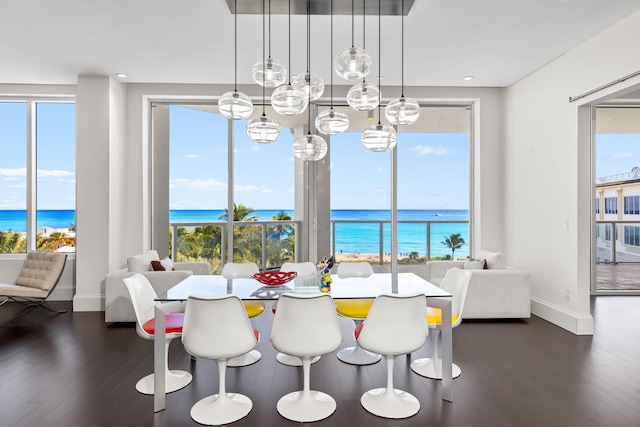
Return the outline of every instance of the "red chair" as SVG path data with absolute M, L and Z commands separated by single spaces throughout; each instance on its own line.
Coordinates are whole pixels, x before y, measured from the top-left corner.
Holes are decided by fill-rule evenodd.
M 154 312 L 156 293 L 146 277 L 139 273 L 123 279 L 130 294 L 136 317 L 136 330 L 139 336 L 146 339 L 153 340 L 155 331 L 154 324 Z M 183 315 L 184 305 L 180 303 L 167 303 L 175 306 L 175 312 L 167 314 L 166 321 L 165 352 L 165 392 L 169 393 L 185 387 L 192 381 L 192 375 L 185 371 L 168 369 L 168 351 L 171 340 L 181 336 L 183 325 Z M 144 394 L 154 394 L 154 374 L 152 373 L 137 381 L 136 390 Z

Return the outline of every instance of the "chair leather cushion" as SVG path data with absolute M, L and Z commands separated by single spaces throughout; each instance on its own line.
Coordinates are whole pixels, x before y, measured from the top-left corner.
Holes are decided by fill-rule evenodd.
M 429 307 L 428 324 L 431 325 L 441 325 L 442 323 L 442 310 L 438 308 L 435 308 Z M 454 315 L 452 315 L 452 321 L 451 319 L 452 324 L 456 322 L 458 318 L 458 316 Z
M 49 291 L 57 282 L 59 278 L 66 259 L 66 255 L 62 253 L 44 252 L 37 252 L 33 251 L 28 253 L 21 270 L 15 282 L 16 285 L 39 289 Z
M 336 310 L 341 316 L 357 319 L 364 319 L 366 318 L 372 304 L 373 304 L 373 300 L 341 300 L 336 302 Z
M 166 333 L 181 333 L 183 325 L 184 317 L 184 313 L 170 313 L 166 315 Z M 142 325 L 142 329 L 149 334 L 153 336 L 155 329 L 154 317 L 146 322 Z

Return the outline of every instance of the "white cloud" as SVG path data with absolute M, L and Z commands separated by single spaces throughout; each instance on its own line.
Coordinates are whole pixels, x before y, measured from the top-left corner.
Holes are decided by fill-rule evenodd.
M 16 177 L 25 178 L 26 176 L 26 168 L 17 168 L 13 169 L 5 168 L 0 168 L 0 176 L 7 177 Z
M 261 151 L 260 146 L 256 144 L 255 144 L 251 146 L 251 150 L 254 151 Z
M 227 191 L 227 184 L 223 182 L 218 181 L 214 179 L 200 180 L 189 180 L 191 179 L 178 178 L 170 181 L 170 188 L 175 188 L 182 187 L 204 191 Z
M 189 154 L 185 155 L 186 158 L 193 159 L 201 158 L 203 156 L 201 156 L 197 154 Z
M 454 150 L 449 150 L 443 147 L 436 148 L 429 146 L 417 145 L 409 150 L 415 152 L 418 156 L 433 155 L 445 155 L 454 154 Z
M 38 168 L 37 173 L 38 178 L 49 178 L 51 177 L 56 178 L 67 177 L 71 176 L 72 177 L 76 175 L 72 172 L 63 170 L 53 170 L 39 169 Z
M 612 161 L 630 158 L 634 157 L 633 153 L 631 152 L 619 152 L 615 153 L 612 153 L 606 156 L 604 160 L 607 161 Z

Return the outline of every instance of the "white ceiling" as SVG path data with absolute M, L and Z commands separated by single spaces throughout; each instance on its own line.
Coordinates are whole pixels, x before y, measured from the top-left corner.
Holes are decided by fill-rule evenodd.
M 119 72 L 127 73 L 127 82 L 184 83 L 234 83 L 233 18 L 224 0 L 3 0 L 0 4 L 0 83 L 76 84 L 77 75 L 113 75 Z M 640 9 L 640 0 L 416 0 L 405 21 L 405 86 L 476 86 L 501 87 L 510 85 L 610 26 Z M 261 15 L 238 15 L 238 84 L 251 83 L 250 66 L 262 56 Z M 401 80 L 400 18 L 382 16 L 382 85 L 399 85 Z M 314 15 L 311 20 L 312 70 L 329 82 L 330 63 L 330 17 Z M 298 15 L 292 18 L 292 62 L 295 75 L 306 70 L 306 18 Z M 272 56 L 287 64 L 287 15 L 273 15 Z M 334 21 L 334 55 L 351 44 L 351 16 L 335 16 Z M 375 71 L 369 79 L 377 77 L 378 17 L 367 17 L 366 48 L 373 54 Z M 355 45 L 362 46 L 362 17 L 356 16 Z M 335 84 L 349 84 L 335 76 Z M 461 80 L 466 75 L 476 76 L 470 81 Z

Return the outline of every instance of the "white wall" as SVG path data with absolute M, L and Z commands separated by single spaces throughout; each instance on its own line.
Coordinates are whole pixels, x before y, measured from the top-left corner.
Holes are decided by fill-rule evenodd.
M 532 296 L 532 312 L 577 334 L 593 334 L 593 320 L 590 314 L 591 245 L 593 182 L 591 175 L 591 146 L 587 106 L 617 91 L 630 88 L 640 82 L 638 77 L 618 84 L 571 104 L 568 97 L 579 95 L 640 70 L 640 57 L 638 49 L 640 37 L 640 13 L 636 13 L 512 86 L 506 91 L 504 109 L 504 182 L 502 190 L 505 203 L 505 248 L 512 263 L 531 272 Z M 568 230 L 562 229 L 565 218 L 569 225 Z

